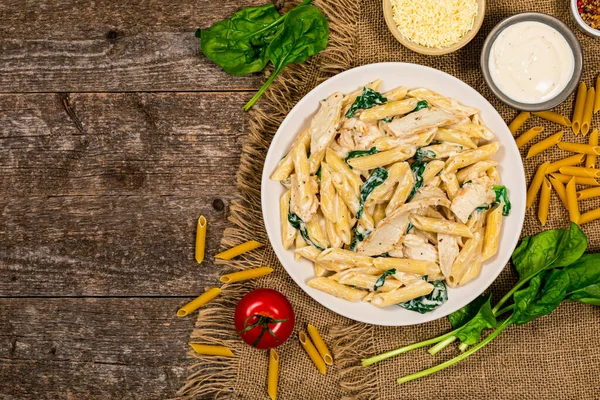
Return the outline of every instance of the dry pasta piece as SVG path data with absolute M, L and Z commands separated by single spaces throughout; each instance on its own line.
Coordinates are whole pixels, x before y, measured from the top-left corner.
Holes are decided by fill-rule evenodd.
M 322 374 L 326 374 L 326 365 L 324 361 L 317 350 L 312 342 L 305 332 L 301 331 L 299 333 L 299 339 L 302 346 L 309 356 L 313 363 L 316 367 Z
M 596 188 L 591 188 L 582 190 L 577 192 L 577 200 L 582 200 L 596 197 L 600 197 L 600 187 L 594 187 Z
M 177 317 L 183 317 L 188 315 L 200 307 L 208 303 L 218 296 L 221 292 L 221 288 L 211 288 L 195 299 L 188 303 L 182 307 L 177 311 Z
M 556 178 L 554 173 L 549 175 L 549 180 L 558 196 L 561 201 L 566 209 L 568 210 L 568 208 L 566 196 L 566 189 L 563 182 Z
M 579 225 L 581 225 L 595 220 L 600 219 L 600 208 L 595 208 L 597 209 L 592 210 L 581 215 L 579 219 Z
M 210 355 L 228 357 L 234 357 L 233 353 L 227 346 L 206 345 L 195 343 L 190 343 L 190 345 L 194 351 L 198 354 L 203 355 Z
M 600 109 L 600 75 L 599 75 L 596 80 L 595 90 L 596 94 L 596 96 L 594 104 L 594 113 L 597 113 Z
M 206 218 L 203 216 L 199 216 L 197 224 L 196 238 L 195 249 L 195 259 L 197 263 L 201 263 L 204 259 L 206 238 L 207 222 Z
M 561 167 L 566 166 L 570 166 L 579 164 L 584 161 L 585 155 L 583 154 L 575 154 L 575 155 L 556 161 L 549 164 L 547 169 L 547 173 L 552 173 L 558 171 Z
M 228 260 L 250 251 L 264 246 L 265 245 L 254 240 L 249 241 L 241 244 L 222 252 L 214 256 L 218 259 Z
M 270 349 L 269 352 L 268 380 L 267 392 L 271 400 L 276 400 L 277 394 L 278 383 L 279 375 L 279 355 L 274 349 Z
M 561 142 L 564 131 L 560 131 L 553 135 L 552 135 L 545 139 L 531 146 L 527 154 L 526 158 L 530 158 L 536 155 Z
M 260 277 L 267 275 L 273 272 L 273 268 L 267 267 L 260 267 L 237 272 L 226 274 L 220 277 L 220 281 L 224 283 L 231 283 L 243 281 Z
M 580 82 L 576 96 L 572 127 L 574 133 L 577 134 L 580 132 L 582 122 L 586 99 L 587 88 L 585 82 Z
M 590 129 L 593 112 L 594 103 L 595 97 L 595 89 L 591 88 L 587 92 L 581 127 L 581 132 L 583 135 L 587 135 Z
M 599 186 L 600 186 L 600 183 L 593 178 L 574 176 L 576 185 Z M 563 183 L 563 184 L 567 184 L 572 177 L 573 176 L 557 173 L 552 173 L 551 175 L 557 180 Z
M 565 126 L 569 127 L 571 126 L 571 122 L 567 117 L 557 113 L 550 111 L 542 111 L 540 112 L 533 112 L 532 114 L 549 121 Z
M 311 339 L 318 351 L 324 361 L 328 365 L 333 365 L 333 359 L 331 353 L 326 345 L 323 340 L 320 334 L 315 326 L 311 324 L 308 324 L 307 329 L 309 335 Z
M 577 223 L 579 222 L 580 214 L 578 206 L 576 190 L 575 181 L 573 177 L 566 186 L 566 190 L 567 206 L 571 222 Z
M 562 142 L 558 143 L 558 147 L 563 150 L 571 152 L 584 154 L 589 155 L 600 155 L 600 146 L 595 146 L 587 144 L 574 143 L 568 142 Z
M 550 197 L 551 191 L 551 185 L 548 179 L 544 177 L 543 183 L 541 188 L 540 199 L 538 209 L 538 218 L 543 227 L 546 224 L 549 210 Z
M 600 177 L 600 169 L 580 167 L 570 166 L 564 166 L 559 169 L 560 173 L 572 176 L 589 177 L 593 178 Z
M 589 143 L 590 146 L 598 146 L 598 129 L 594 129 L 592 133 L 590 134 Z M 590 168 L 594 168 L 596 163 L 596 155 L 587 155 L 586 158 L 585 163 L 585 167 Z
M 534 176 L 527 192 L 526 207 L 529 208 L 531 207 L 539 191 L 546 173 L 547 167 L 551 164 L 547 161 L 539 166 Z
M 518 130 L 529 118 L 531 114 L 530 112 L 520 112 L 514 120 L 509 124 L 509 128 L 510 132 L 514 135 Z
M 522 147 L 542 132 L 543 132 L 544 128 L 541 126 L 535 126 L 537 127 L 533 127 L 524 133 L 515 140 L 516 143 L 518 147 Z

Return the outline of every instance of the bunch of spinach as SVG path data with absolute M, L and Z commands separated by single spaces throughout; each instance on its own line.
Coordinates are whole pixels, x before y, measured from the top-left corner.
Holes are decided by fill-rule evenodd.
M 441 336 L 400 348 L 362 360 L 362 365 L 367 366 L 397 355 L 422 347 L 434 345 L 429 351 L 433 355 L 458 339 L 461 343 L 459 347 L 461 354 L 441 364 L 398 379 L 398 383 L 403 383 L 426 376 L 449 367 L 461 361 L 488 344 L 510 325 L 522 325 L 550 313 L 564 301 L 577 302 L 600 306 L 600 253 L 584 254 L 587 244 L 587 237 L 576 224 L 572 223 L 568 229 L 549 230 L 533 236 L 524 238 L 512 255 L 512 262 L 519 276 L 518 282 L 493 308 L 491 304 L 492 294 L 482 295 L 468 305 L 453 313 L 448 318 L 454 330 Z M 481 340 L 482 332 L 489 329 L 494 329 L 485 339 Z M 501 316 L 509 313 L 509 317 L 499 320 Z M 499 189 L 500 197 L 504 194 Z
M 217 22 L 205 30 L 197 29 L 196 36 L 200 38 L 202 52 L 225 71 L 231 74 L 240 76 L 263 70 L 270 60 L 274 66 L 273 73 L 252 99 L 244 106 L 244 110 L 248 110 L 266 90 L 283 68 L 290 64 L 304 62 L 311 56 L 317 54 L 327 46 L 329 31 L 328 23 L 324 14 L 315 7 L 310 5 L 311 0 L 305 0 L 298 6 L 282 16 L 272 4 L 256 7 L 250 7 L 238 11 L 229 18 Z

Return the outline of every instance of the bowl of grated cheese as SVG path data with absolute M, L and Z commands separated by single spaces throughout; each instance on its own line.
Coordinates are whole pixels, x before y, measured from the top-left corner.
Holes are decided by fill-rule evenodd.
M 450 53 L 463 47 L 473 39 L 481 27 L 485 14 L 485 0 L 383 0 L 384 15 L 387 26 L 396 39 L 404 46 L 415 52 L 428 55 L 440 55 Z

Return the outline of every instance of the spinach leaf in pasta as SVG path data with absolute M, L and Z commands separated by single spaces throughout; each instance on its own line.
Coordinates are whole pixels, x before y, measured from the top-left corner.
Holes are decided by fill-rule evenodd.
M 364 86 L 362 94 L 358 96 L 345 115 L 348 118 L 352 118 L 358 110 L 363 109 L 368 109 L 373 107 L 377 105 L 384 104 L 388 100 L 382 94 L 374 90 Z
M 383 184 L 388 177 L 388 171 L 384 168 L 378 166 L 372 173 L 366 181 L 365 181 L 361 187 L 359 204 L 359 208 L 356 215 L 356 219 L 360 219 L 363 213 L 364 209 L 364 204 L 369 196 L 375 188 Z
M 508 191 L 506 187 L 507 186 L 493 186 L 492 189 L 495 193 L 496 198 L 496 202 L 501 203 L 502 203 L 503 207 L 503 215 L 505 216 L 509 216 L 512 205 L 508 197 Z
M 297 214 L 288 211 L 288 220 L 292 226 L 299 231 L 302 237 L 306 242 L 307 244 L 311 245 L 319 250 L 326 250 L 314 242 L 309 236 L 306 228 L 306 224 L 301 220 Z
M 376 148 L 377 147 L 372 147 L 371 149 L 367 150 L 360 150 L 350 151 L 344 160 L 348 165 L 352 170 L 352 166 L 348 163 L 349 160 L 353 158 L 376 154 L 379 152 Z
M 444 282 L 440 280 L 432 282 L 433 288 L 432 292 L 427 295 L 416 298 L 404 303 L 400 303 L 399 306 L 405 309 L 423 314 L 433 311 L 448 300 L 447 288 Z M 423 280 L 427 280 L 427 276 L 425 276 Z
M 393 268 L 384 272 L 377 280 L 374 285 L 373 291 L 377 291 L 379 287 L 383 286 L 385 284 L 385 280 L 388 276 L 396 274 L 396 270 L 397 269 Z
M 426 168 L 427 163 L 422 161 L 415 161 L 411 166 L 411 170 L 413 174 L 415 183 L 408 197 L 407 201 L 411 199 L 423 185 L 424 181 L 423 180 L 423 174 Z

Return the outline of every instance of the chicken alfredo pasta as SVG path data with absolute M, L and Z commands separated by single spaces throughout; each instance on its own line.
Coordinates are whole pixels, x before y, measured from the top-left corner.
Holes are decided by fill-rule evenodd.
M 378 307 L 397 305 L 422 313 L 431 311 L 448 299 L 446 285 L 453 287 L 465 284 L 478 276 L 483 262 L 497 253 L 502 219 L 510 210 L 507 189 L 501 185 L 495 161 L 489 158 L 500 149 L 493 134 L 483 123 L 477 110 L 424 88 L 411 90 L 401 87 L 382 94 L 377 91 L 381 81 L 376 81 L 350 94 L 335 93 L 323 100 L 308 129 L 298 135 L 289 152 L 279 163 L 272 176 L 288 189 L 280 200 L 283 244 L 285 250 L 294 245 L 297 259 L 306 258 L 314 263 L 316 277 L 308 282 L 309 286 L 349 301 L 367 301 Z

